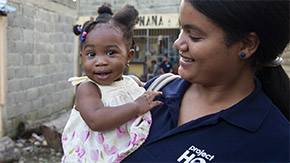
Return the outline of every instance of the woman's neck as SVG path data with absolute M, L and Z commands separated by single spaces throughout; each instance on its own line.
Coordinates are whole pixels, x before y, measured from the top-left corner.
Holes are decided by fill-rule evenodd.
M 191 89 L 188 91 L 192 92 L 192 96 L 201 101 L 199 102 L 203 102 L 211 106 L 219 106 L 225 108 L 227 108 L 235 104 L 241 100 L 246 97 L 254 90 L 255 86 L 255 84 L 254 79 L 250 80 L 249 79 L 245 80 L 242 80 L 242 79 L 237 82 L 236 83 L 220 85 L 211 87 L 205 87 L 199 84 L 192 84 L 189 89 Z
M 212 85 L 207 85 L 197 84 L 193 83 L 189 88 L 192 95 L 194 97 L 202 102 L 211 106 L 219 106 L 219 108 L 228 108 L 233 105 L 237 103 L 246 97 L 254 90 L 255 86 L 254 78 L 255 74 L 254 70 L 249 66 L 238 73 L 236 74 L 229 74 L 225 76 L 219 80 L 215 80 Z
M 232 82 L 226 82 L 223 84 L 212 86 L 204 86 L 200 84 L 192 84 L 186 91 L 184 95 L 181 104 L 178 125 L 181 125 L 192 120 L 211 114 L 216 113 L 222 110 L 229 108 L 237 103 L 246 97 L 254 90 L 255 86 L 254 77 L 247 76 L 249 78 L 241 77 L 237 80 L 233 80 Z

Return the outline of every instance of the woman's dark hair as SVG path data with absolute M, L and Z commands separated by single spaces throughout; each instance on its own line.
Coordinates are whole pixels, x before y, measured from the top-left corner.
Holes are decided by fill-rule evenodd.
M 258 36 L 260 40 L 260 44 L 256 52 L 252 57 L 256 71 L 256 75 L 261 81 L 263 90 L 267 95 L 286 117 L 289 121 L 289 112 L 290 108 L 289 99 L 289 78 L 283 69 L 281 65 L 276 67 L 267 67 L 273 60 L 283 52 L 289 42 L 289 0 L 218 0 L 185 0 L 191 3 L 193 7 L 206 16 L 224 30 L 225 34 L 225 39 L 227 46 L 231 46 L 234 42 L 239 41 L 246 37 L 251 32 L 255 32 Z
M 111 6 L 109 3 L 103 3 L 103 4 L 100 8 L 99 6 L 98 12 L 99 16 L 94 21 L 90 20 L 91 21 L 86 21 L 82 26 L 82 28 L 79 27 L 82 25 L 74 25 L 73 27 L 73 31 L 75 35 L 81 35 L 85 32 L 88 33 L 97 25 L 95 24 L 106 23 L 110 23 L 116 27 L 121 28 L 119 29 L 123 32 L 123 36 L 126 46 L 127 44 L 128 49 L 133 49 L 135 45 L 134 41 L 133 40 L 133 29 L 135 25 L 136 25 L 138 21 L 138 17 L 139 13 L 138 12 L 134 7 L 135 6 L 127 5 L 125 6 L 119 11 L 114 15 L 112 11 Z M 82 41 L 81 43 L 81 48 L 82 46 Z

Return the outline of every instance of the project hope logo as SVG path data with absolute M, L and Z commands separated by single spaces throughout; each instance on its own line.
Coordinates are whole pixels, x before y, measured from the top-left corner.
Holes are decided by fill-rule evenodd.
M 177 160 L 178 162 L 187 163 L 204 163 L 209 162 L 213 160 L 215 156 L 207 153 L 206 152 L 205 150 L 202 150 L 192 145 L 189 149 L 186 150 Z

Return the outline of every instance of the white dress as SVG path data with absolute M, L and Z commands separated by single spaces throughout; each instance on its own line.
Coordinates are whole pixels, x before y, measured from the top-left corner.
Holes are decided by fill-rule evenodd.
M 93 131 L 88 127 L 78 111 L 73 108 L 69 119 L 64 129 L 62 137 L 62 143 L 64 154 L 62 161 L 71 163 L 80 162 L 102 162 L 106 163 L 115 162 L 119 162 L 139 147 L 140 147 L 147 137 L 149 133 L 149 129 L 151 125 L 152 118 L 150 112 L 148 112 L 141 116 L 137 116 L 133 119 L 118 127 L 112 130 L 104 132 L 99 132 Z M 101 91 L 103 106 L 118 106 L 129 102 L 133 102 L 134 100 L 145 92 L 144 88 L 138 86 L 136 82 L 130 77 L 124 75 L 122 80 L 114 82 L 111 86 L 106 86 L 98 85 Z M 91 80 L 86 77 L 74 77 L 69 79 L 73 85 L 77 85 L 82 82 Z

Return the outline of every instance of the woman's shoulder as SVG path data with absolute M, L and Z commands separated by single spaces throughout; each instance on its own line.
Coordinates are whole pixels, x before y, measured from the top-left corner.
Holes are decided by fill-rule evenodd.
M 266 119 L 268 122 L 269 120 L 268 124 L 273 125 L 276 129 L 281 128 L 281 130 L 279 131 L 286 132 L 289 136 L 290 132 L 289 133 L 290 129 L 290 122 L 288 120 L 279 109 L 278 107 L 273 104 L 269 106 L 270 108 L 270 110 L 267 118 Z
M 168 91 L 173 93 L 174 92 L 182 90 L 188 87 L 190 84 L 189 82 L 183 79 L 178 75 L 176 75 L 171 73 L 167 73 L 165 74 L 159 75 L 146 82 L 146 83 L 144 87 L 145 89 L 150 90 L 155 89 L 153 90 L 163 91 L 163 93 L 169 92 Z

